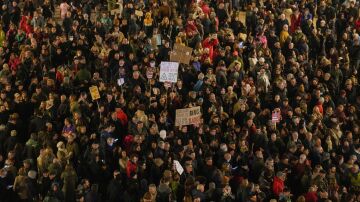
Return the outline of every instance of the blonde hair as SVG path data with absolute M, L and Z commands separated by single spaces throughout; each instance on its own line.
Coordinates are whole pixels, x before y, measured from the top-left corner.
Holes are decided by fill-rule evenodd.
M 296 202 L 305 202 L 305 197 L 303 196 L 301 196 L 297 198 Z

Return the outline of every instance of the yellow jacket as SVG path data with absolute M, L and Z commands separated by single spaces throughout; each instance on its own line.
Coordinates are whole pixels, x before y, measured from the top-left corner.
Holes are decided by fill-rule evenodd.
M 4 42 L 6 39 L 6 35 L 4 31 L 2 29 L 0 32 L 0 47 L 2 47 L 3 40 Z
M 280 36 L 280 43 L 282 47 L 287 39 L 288 39 L 289 35 L 288 31 L 281 31 Z

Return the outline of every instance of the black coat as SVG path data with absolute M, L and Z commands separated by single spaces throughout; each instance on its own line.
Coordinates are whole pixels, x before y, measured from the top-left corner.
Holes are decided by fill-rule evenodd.
M 111 180 L 107 188 L 107 192 L 106 197 L 108 202 L 115 202 L 122 201 L 123 195 L 123 189 L 122 182 L 118 179 L 115 179 Z

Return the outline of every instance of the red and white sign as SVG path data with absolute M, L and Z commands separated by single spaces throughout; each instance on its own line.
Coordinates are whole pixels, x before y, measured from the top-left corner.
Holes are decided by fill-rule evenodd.
M 272 122 L 277 123 L 279 123 L 281 119 L 281 115 L 279 111 L 276 111 L 272 112 Z

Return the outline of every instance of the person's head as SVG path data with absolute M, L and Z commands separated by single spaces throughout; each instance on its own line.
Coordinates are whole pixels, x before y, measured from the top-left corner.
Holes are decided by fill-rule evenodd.
M 267 158 L 269 159 L 266 159 L 265 163 L 265 167 L 268 169 L 273 170 L 274 168 L 274 160 L 271 158 Z
M 148 188 L 148 192 L 152 195 L 156 195 L 157 193 L 156 185 L 154 184 L 150 184 Z
M 193 170 L 193 166 L 191 162 L 187 162 L 186 164 L 185 162 L 185 169 L 187 173 L 191 173 Z
M 137 79 L 135 80 L 139 79 L 140 75 L 140 72 L 138 71 L 134 71 L 133 74 L 133 79 Z
M 59 188 L 59 184 L 55 182 L 52 184 L 52 191 L 54 192 L 58 192 Z
M 65 118 L 64 120 L 64 124 L 65 126 L 69 126 L 71 123 L 71 122 L 69 118 Z
M 226 185 L 223 189 L 223 191 L 224 195 L 231 194 L 231 187 L 228 185 Z
M 277 177 L 283 181 L 285 181 L 286 177 L 286 173 L 285 173 L 281 171 L 280 171 L 276 173 L 276 177 Z
M 285 14 L 283 12 L 280 16 L 280 20 L 285 20 L 286 18 Z
M 306 162 L 306 158 L 307 158 L 305 154 L 301 154 L 300 156 L 299 163 L 303 164 L 304 163 Z
M 134 155 L 131 156 L 131 161 L 136 164 L 138 160 L 138 156 L 134 154 Z

